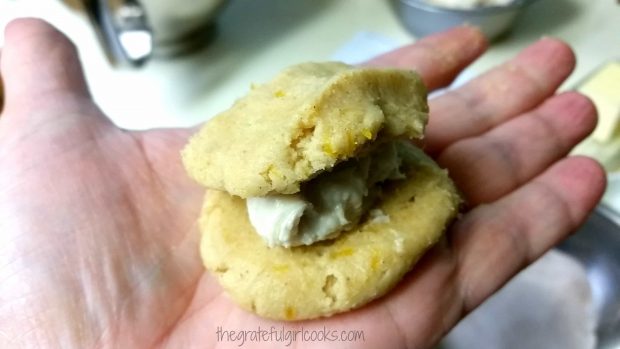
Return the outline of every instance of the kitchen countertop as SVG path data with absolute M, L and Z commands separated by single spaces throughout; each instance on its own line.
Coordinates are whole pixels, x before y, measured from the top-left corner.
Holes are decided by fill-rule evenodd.
M 78 46 L 90 87 L 96 100 L 104 111 L 121 127 L 135 129 L 194 125 L 224 109 L 245 92 L 251 82 L 264 81 L 285 66 L 301 61 L 330 59 L 337 50 L 360 31 L 375 33 L 389 39 L 396 44 L 406 44 L 416 40 L 401 25 L 393 12 L 389 1 L 353 0 L 309 0 L 297 1 L 275 0 L 232 0 L 217 18 L 217 34 L 212 43 L 203 51 L 186 57 L 166 60 L 158 59 L 138 70 L 113 68 L 108 63 L 84 14 L 67 7 L 59 0 L 0 0 L 0 29 L 12 19 L 23 16 L 32 16 L 46 19 L 68 35 Z M 527 9 L 509 37 L 500 42 L 493 44 L 489 52 L 470 68 L 469 73 L 476 74 L 509 58 L 525 46 L 546 34 L 566 40 L 575 48 L 578 58 L 576 73 L 565 83 L 564 88 L 573 86 L 590 71 L 603 62 L 620 55 L 620 7 L 613 0 L 540 0 Z

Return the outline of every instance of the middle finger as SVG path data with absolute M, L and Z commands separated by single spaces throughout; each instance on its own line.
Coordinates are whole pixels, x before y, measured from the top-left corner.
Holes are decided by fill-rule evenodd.
M 569 92 L 552 97 L 538 108 L 501 125 L 480 136 L 464 139 L 449 146 L 438 158 L 438 162 L 449 170 L 451 176 L 464 194 L 469 204 L 475 204 L 491 202 L 506 194 L 542 172 L 547 167 L 565 155 L 580 141 L 592 131 L 596 123 L 596 111 L 589 99 L 575 92 Z
M 450 144 L 460 139 L 479 135 L 512 118 L 535 107 L 553 94 L 559 86 L 573 70 L 575 63 L 574 54 L 568 46 L 559 40 L 545 38 L 523 50 L 517 57 L 462 86 L 430 101 L 430 109 L 431 115 L 426 133 L 426 151 L 435 155 Z

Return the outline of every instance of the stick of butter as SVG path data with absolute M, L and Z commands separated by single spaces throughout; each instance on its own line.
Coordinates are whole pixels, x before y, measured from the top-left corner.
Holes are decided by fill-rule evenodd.
M 603 143 L 608 143 L 617 135 L 620 118 L 620 62 L 609 62 L 602 67 L 578 88 L 579 91 L 592 99 L 598 111 L 599 120 L 596 128 L 592 135 L 593 140 Z
M 593 157 L 601 163 L 609 173 L 620 171 L 620 61 L 609 62 L 597 68 L 595 72 L 587 77 L 576 89 L 591 99 L 597 108 L 599 118 L 597 126 L 591 136 L 587 138 L 574 149 L 572 153 Z

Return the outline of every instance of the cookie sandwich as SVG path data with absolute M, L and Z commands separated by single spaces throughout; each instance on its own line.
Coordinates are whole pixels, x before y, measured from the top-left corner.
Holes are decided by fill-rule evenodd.
M 270 82 L 255 86 L 229 109 L 212 118 L 191 139 L 182 152 L 183 163 L 189 175 L 208 189 L 199 222 L 201 233 L 201 255 L 207 269 L 215 274 L 228 295 L 243 308 L 267 318 L 283 320 L 299 320 L 327 316 L 357 308 L 385 294 L 397 284 L 429 247 L 439 240 L 446 227 L 457 214 L 460 198 L 446 171 L 441 169 L 415 145 L 414 141 L 422 139 L 428 117 L 427 92 L 416 72 L 393 69 L 359 68 L 335 62 L 301 64 L 285 69 Z

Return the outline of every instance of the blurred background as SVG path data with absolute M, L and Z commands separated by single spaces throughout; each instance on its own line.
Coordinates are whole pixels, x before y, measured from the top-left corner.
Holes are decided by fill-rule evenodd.
M 601 114 L 598 129 L 576 151 L 594 156 L 603 162 L 609 173 L 610 186 L 601 207 L 581 231 L 561 248 L 570 255 L 546 257 L 520 276 L 455 330 L 442 344 L 447 348 L 620 348 L 620 235 L 617 214 L 620 210 L 620 140 L 618 126 L 620 115 L 620 4 L 615 0 L 497 0 L 499 5 L 472 10 L 450 8 L 489 0 L 205 0 L 0 0 L 0 30 L 12 19 L 26 16 L 43 18 L 55 25 L 76 43 L 93 96 L 102 109 L 118 126 L 129 129 L 141 129 L 195 125 L 225 109 L 236 99 L 245 94 L 251 83 L 264 82 L 285 66 L 304 61 L 340 60 L 355 64 L 375 55 L 412 42 L 429 33 L 462 22 L 481 25 L 494 38 L 489 51 L 464 72 L 454 84 L 460 84 L 513 56 L 524 47 L 543 36 L 552 36 L 565 40 L 575 49 L 578 60 L 576 71 L 560 89 L 578 89 L 593 98 Z M 432 2 L 444 4 L 434 8 Z
M 167 15 L 175 20 L 165 28 L 157 23 L 159 32 L 168 32 L 191 19 L 193 26 L 206 26 L 210 32 L 195 41 L 200 47 L 192 53 L 171 58 L 153 57 L 138 69 L 126 66 L 111 66 L 86 10 L 88 4 L 105 3 L 105 0 L 0 0 L 0 30 L 13 18 L 24 16 L 41 17 L 56 25 L 77 44 L 94 97 L 108 115 L 120 126 L 131 129 L 195 124 L 224 109 L 247 90 L 250 83 L 264 81 L 284 67 L 301 61 L 339 59 L 358 61 L 372 55 L 416 40 L 399 19 L 394 2 L 386 0 L 224 0 L 141 0 L 159 22 Z M 538 0 L 525 7 L 507 35 L 494 42 L 488 53 L 470 68 L 467 75 L 472 76 L 511 57 L 526 45 L 545 35 L 559 37 L 569 42 L 576 50 L 579 62 L 575 74 L 565 83 L 565 88 L 572 87 L 599 65 L 620 55 L 620 9 L 615 0 Z M 123 3 L 127 0 L 106 0 L 113 4 Z M 204 2 L 207 9 L 194 7 Z

